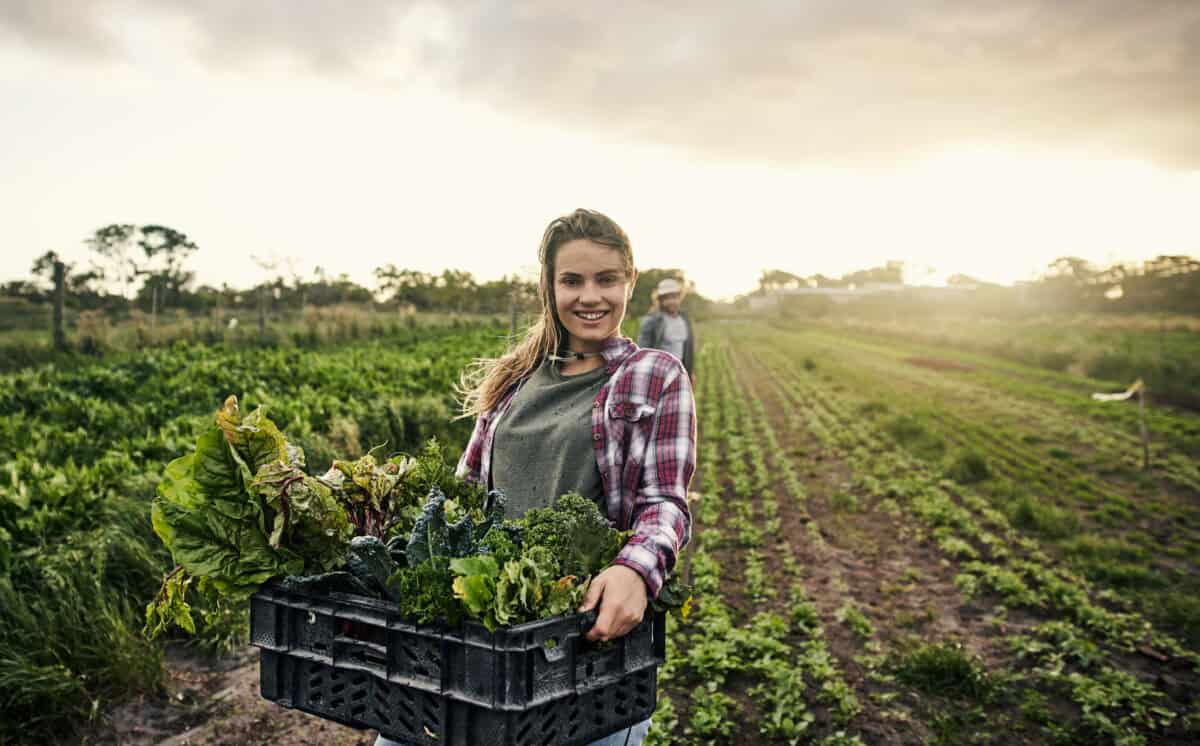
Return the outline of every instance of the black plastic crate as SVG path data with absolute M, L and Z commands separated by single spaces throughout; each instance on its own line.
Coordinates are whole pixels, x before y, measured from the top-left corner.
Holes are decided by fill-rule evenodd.
M 397 742 L 419 746 L 580 746 L 649 718 L 656 707 L 656 664 L 581 694 L 570 694 L 524 710 L 495 710 L 381 679 L 371 674 L 263 649 L 260 656 L 262 695 L 278 703 L 357 728 L 370 728 Z
M 456 628 L 411 625 L 400 618 L 394 604 L 346 594 L 319 596 L 287 591 L 271 584 L 251 598 L 251 642 L 262 649 L 261 681 L 263 697 L 354 726 L 374 728 L 398 740 L 434 744 L 502 744 L 506 746 L 583 743 L 647 718 L 654 710 L 656 673 L 665 656 L 665 615 L 651 615 L 625 637 L 611 643 L 591 644 L 583 638 L 589 618 L 583 614 L 552 618 L 492 632 L 472 621 Z

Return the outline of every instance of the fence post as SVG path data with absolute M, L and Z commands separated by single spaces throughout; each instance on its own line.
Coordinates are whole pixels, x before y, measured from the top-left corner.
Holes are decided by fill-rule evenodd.
M 266 338 L 266 290 L 265 285 L 260 285 L 258 292 L 258 326 L 260 341 Z
M 1144 385 L 1138 389 L 1140 433 L 1143 451 L 1143 460 L 1142 469 L 1145 471 L 1150 469 L 1150 456 L 1148 430 L 1146 425 L 1145 402 L 1145 388 Z
M 517 329 L 517 317 L 518 317 L 515 288 L 510 294 L 510 342 L 516 339 Z
M 56 351 L 62 351 L 66 349 L 66 340 L 64 328 L 65 282 L 65 264 L 60 261 L 55 261 L 53 267 L 54 296 L 53 301 L 53 346 Z
M 152 334 L 156 332 L 159 301 L 159 287 L 157 278 L 152 278 L 152 301 L 151 328 Z

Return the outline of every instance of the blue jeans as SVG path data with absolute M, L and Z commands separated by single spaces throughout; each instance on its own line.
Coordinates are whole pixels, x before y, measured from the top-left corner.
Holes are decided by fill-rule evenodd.
M 592 742 L 586 746 L 641 746 L 652 722 L 648 719 L 629 728 Z M 373 746 L 403 746 L 403 745 L 379 735 Z

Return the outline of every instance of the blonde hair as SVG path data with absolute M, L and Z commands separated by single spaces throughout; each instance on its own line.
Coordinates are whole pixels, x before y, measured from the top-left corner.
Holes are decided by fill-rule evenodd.
M 545 230 L 538 252 L 541 267 L 539 289 L 542 312 L 540 317 L 527 331 L 523 339 L 499 358 L 477 358 L 463 373 L 456 389 L 461 398 L 462 417 L 476 417 L 495 408 L 507 391 L 515 384 L 534 370 L 548 355 L 560 352 L 567 341 L 567 332 L 557 314 L 554 292 L 554 261 L 558 248 L 573 240 L 586 239 L 621 252 L 625 274 L 631 280 L 634 276 L 634 265 L 631 245 L 628 236 L 614 221 L 601 213 L 578 208 L 572 213 L 552 220 Z

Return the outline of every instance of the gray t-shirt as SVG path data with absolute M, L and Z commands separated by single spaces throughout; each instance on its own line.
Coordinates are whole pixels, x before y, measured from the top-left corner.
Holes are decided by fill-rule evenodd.
M 682 316 L 665 314 L 663 315 L 662 344 L 662 349 L 672 354 L 678 359 L 683 360 L 684 354 L 684 349 L 688 334 L 686 322 Z
M 559 495 L 573 491 L 596 501 L 606 515 L 606 505 L 592 438 L 592 417 L 594 400 L 608 377 L 604 366 L 579 375 L 563 376 L 557 363 L 545 361 L 518 392 L 498 424 L 493 442 L 491 474 L 493 486 L 503 491 L 507 498 L 506 517 L 516 518 L 533 508 L 548 507 Z

